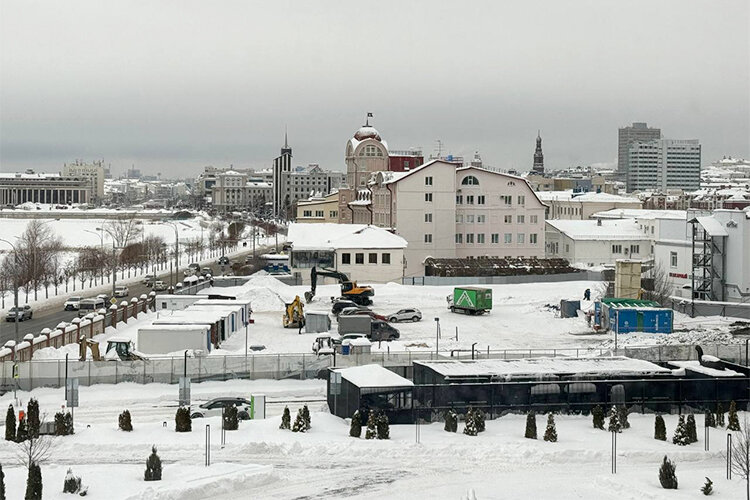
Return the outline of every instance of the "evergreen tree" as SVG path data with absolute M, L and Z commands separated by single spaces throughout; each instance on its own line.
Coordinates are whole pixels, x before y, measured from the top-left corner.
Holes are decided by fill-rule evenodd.
M 465 417 L 465 425 L 463 433 L 470 436 L 475 436 L 479 433 L 477 428 L 475 412 L 472 407 L 469 407 Z
M 625 405 L 621 405 L 617 407 L 618 417 L 621 425 L 621 429 L 629 429 L 630 425 L 628 419 L 628 415 L 629 411 Z
M 677 445 L 684 446 L 690 444 L 688 432 L 685 421 L 684 415 L 679 415 L 678 423 L 673 436 L 672 442 Z
M 701 486 L 701 492 L 706 496 L 712 495 L 713 491 L 713 485 L 712 487 L 713 482 L 709 479 L 711 478 L 706 477 L 706 482 L 702 488 Z
M 25 496 L 25 500 L 41 500 L 43 488 L 42 481 L 42 476 L 40 467 L 36 463 L 32 462 L 30 463 L 28 471 L 27 484 Z
M 711 411 L 707 409 L 705 412 L 704 421 L 704 426 L 706 427 L 710 427 L 715 428 L 716 426 L 716 422 L 714 416 L 714 415 Z
M 384 412 L 381 412 L 377 418 L 376 423 L 376 429 L 377 439 L 381 440 L 382 439 L 384 440 L 389 439 L 389 422 L 388 418 Z
M 6 417 L 5 436 L 6 441 L 15 441 L 16 435 L 16 418 L 14 409 L 12 405 L 9 405 Z
M 536 423 L 535 414 L 532 410 L 532 412 L 527 413 L 525 434 L 525 438 L 532 439 L 537 439 L 537 428 Z
M 31 398 L 28 403 L 26 417 L 29 437 L 34 439 L 38 437 L 41 423 L 40 422 L 40 416 L 39 403 L 35 398 Z
M 592 419 L 593 427 L 596 429 L 604 430 L 604 412 L 601 406 L 597 405 L 592 409 Z
M 375 411 L 371 410 L 370 409 L 367 423 L 367 427 L 365 435 L 365 439 L 374 439 L 377 437 L 376 426 L 376 418 Z
M 292 432 L 306 432 L 307 428 L 303 415 L 303 409 L 299 409 L 297 414 L 294 423 L 292 427 Z
M 56 412 L 54 419 L 54 424 L 55 430 L 54 432 L 56 436 L 62 436 L 66 435 L 66 431 L 65 418 L 63 412 Z
M 675 472 L 676 468 L 674 464 L 665 456 L 659 470 L 659 479 L 660 483 L 664 489 L 677 489 L 678 483 Z
M 478 433 L 484 432 L 486 427 L 485 420 L 486 417 L 484 413 L 481 409 L 476 409 L 474 414 Z
M 16 442 L 20 443 L 28 439 L 29 439 L 27 423 L 26 422 L 26 418 L 21 418 L 18 424 L 16 438 Z
M 287 429 L 287 430 L 291 428 L 291 418 L 290 411 L 287 405 L 283 411 L 281 423 L 279 428 L 283 430 L 283 429 Z
M 655 420 L 655 429 L 654 438 L 657 440 L 666 441 L 667 438 L 666 433 L 666 428 L 664 420 L 661 415 L 656 415 Z
M 175 419 L 175 428 L 176 432 L 191 432 L 192 428 L 192 421 L 189 409 L 188 407 L 179 407 L 176 412 Z
M 716 415 L 716 423 L 718 427 L 723 428 L 725 424 L 725 415 L 723 406 L 721 402 L 719 402 L 717 406 Z
M 308 405 L 304 405 L 302 409 L 302 417 L 305 424 L 305 430 L 310 430 L 311 428 L 311 418 L 309 410 L 307 406 Z
M 695 419 L 693 414 L 688 414 L 686 424 L 686 429 L 689 443 L 694 443 L 698 441 L 697 435 L 697 431 Z
M 545 441 L 553 442 L 557 442 L 557 435 L 555 423 L 553 414 L 551 412 L 548 416 L 547 425 L 544 436 Z
M 6 500 L 5 482 L 4 481 L 5 475 L 2 469 L 2 465 L 0 463 L 0 500 Z
M 162 466 L 160 458 L 157 453 L 157 449 L 155 445 L 152 447 L 152 451 L 151 455 L 147 458 L 146 469 L 144 475 L 144 481 L 158 481 L 162 479 Z
M 453 410 L 451 408 L 450 412 L 451 416 L 451 424 L 452 424 L 451 428 L 451 432 L 452 432 L 456 433 L 458 428 L 458 417 L 457 413 Z
M 611 432 L 622 433 L 622 424 L 620 420 L 620 415 L 615 406 L 612 406 L 609 413 L 609 418 L 608 431 Z
M 70 412 L 66 412 L 65 416 L 64 414 L 64 419 L 66 435 L 73 435 L 74 433 L 74 424 L 72 415 Z
M 448 409 L 445 413 L 445 423 L 444 430 L 447 432 L 457 432 L 457 415 L 452 409 Z
M 740 431 L 740 426 L 738 418 L 736 404 L 733 399 L 730 404 L 727 422 L 727 430 L 734 431 Z
M 224 429 L 230 431 L 238 429 L 239 424 L 238 411 L 236 405 L 232 405 L 225 408 L 223 414 L 222 420 Z
M 64 482 L 63 493 L 69 493 L 74 494 L 78 493 L 81 489 L 81 478 L 73 475 L 71 468 L 69 468 L 65 477 Z
M 357 410 L 352 417 L 350 427 L 349 435 L 352 437 L 360 438 L 362 431 L 362 424 L 359 411 Z
M 126 409 L 119 415 L 118 420 L 118 425 L 120 430 L 124 431 L 129 432 L 133 430 L 130 411 Z

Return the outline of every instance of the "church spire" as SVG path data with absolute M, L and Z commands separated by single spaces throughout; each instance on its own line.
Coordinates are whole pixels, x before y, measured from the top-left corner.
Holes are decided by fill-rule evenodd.
M 540 130 L 538 130 L 538 135 L 536 139 L 536 146 L 533 158 L 533 165 L 532 172 L 539 174 L 544 174 L 544 159 L 542 149 L 542 141 L 541 137 Z

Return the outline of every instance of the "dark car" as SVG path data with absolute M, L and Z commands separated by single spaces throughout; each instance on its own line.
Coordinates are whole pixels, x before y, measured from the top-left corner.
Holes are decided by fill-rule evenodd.
M 218 259 L 217 263 L 222 266 L 224 266 L 229 265 L 230 261 L 228 257 L 224 256 L 222 256 Z
M 340 314 L 343 309 L 348 308 L 357 308 L 362 309 L 363 307 L 365 311 L 370 309 L 365 306 L 361 306 L 357 304 L 351 300 L 342 298 L 340 299 L 336 299 L 333 304 L 332 308 L 332 312 L 336 317 Z
M 367 315 L 374 319 L 385 321 L 388 321 L 388 318 L 373 311 L 368 309 L 363 309 L 362 306 L 355 308 L 350 307 L 344 308 L 339 314 L 344 316 L 348 315 Z

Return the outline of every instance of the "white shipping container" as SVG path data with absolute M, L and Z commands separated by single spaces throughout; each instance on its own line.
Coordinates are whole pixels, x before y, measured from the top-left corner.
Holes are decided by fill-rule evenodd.
M 138 351 L 148 354 L 164 354 L 188 349 L 208 352 L 211 350 L 210 327 L 205 325 L 155 325 L 139 328 L 136 347 Z

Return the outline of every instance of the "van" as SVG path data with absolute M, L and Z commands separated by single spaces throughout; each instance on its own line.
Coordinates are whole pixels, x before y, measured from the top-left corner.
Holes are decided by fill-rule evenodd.
M 85 299 L 80 302 L 80 306 L 78 312 L 78 317 L 82 317 L 90 313 L 94 313 L 101 309 L 107 308 L 104 300 L 100 298 L 95 298 L 93 299 Z

